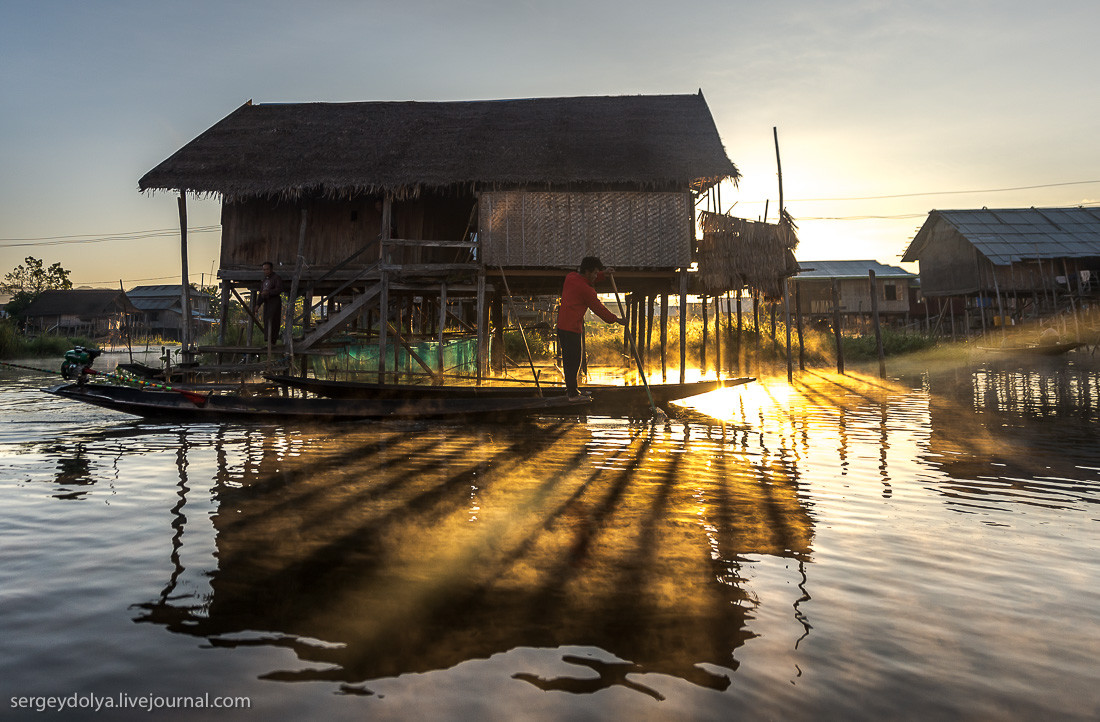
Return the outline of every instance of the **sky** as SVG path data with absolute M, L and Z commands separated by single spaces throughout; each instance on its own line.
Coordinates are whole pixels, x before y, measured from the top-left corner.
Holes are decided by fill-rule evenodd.
M 744 176 L 737 186 L 722 189 L 723 209 L 745 218 L 775 217 L 779 192 L 774 131 L 778 138 L 785 206 L 798 226 L 800 261 L 873 259 L 894 266 L 931 209 L 1100 205 L 1100 43 L 1095 42 L 1100 6 L 1095 0 L 999 1 L 699 0 L 695 2 L 474 0 L 330 1 L 0 0 L 0 276 L 29 256 L 67 268 L 75 285 L 111 287 L 178 282 L 180 274 L 179 220 L 175 195 L 138 193 L 138 178 L 244 102 L 440 101 L 703 92 L 729 156 Z M 189 270 L 196 283 L 216 272 L 220 205 L 217 199 L 188 199 Z

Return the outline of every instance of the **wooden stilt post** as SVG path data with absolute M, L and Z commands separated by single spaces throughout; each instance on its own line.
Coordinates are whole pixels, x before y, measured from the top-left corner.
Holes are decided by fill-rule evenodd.
M 837 368 L 837 372 L 843 375 L 845 371 L 841 329 L 841 319 L 838 287 L 836 278 L 833 278 L 831 287 L 833 311 L 833 322 L 836 348 Z
M 486 279 L 484 269 L 480 269 L 478 273 L 477 284 L 476 312 L 477 344 L 477 363 L 476 384 L 481 385 L 482 379 L 485 374 L 487 359 L 487 328 Z
M 667 382 L 667 356 L 668 324 L 668 294 L 664 292 L 661 296 L 660 338 L 660 352 L 662 375 L 662 382 Z
M 437 353 L 437 367 L 438 373 L 441 378 L 445 371 L 444 348 L 444 344 L 447 308 L 447 285 L 445 281 L 440 284 L 438 330 Z
M 296 302 L 301 273 L 304 265 L 304 250 L 308 217 L 308 210 L 303 208 L 301 212 L 301 216 L 295 266 L 287 299 L 287 303 L 284 314 L 283 342 L 286 355 L 293 357 L 293 330 Z
M 655 313 L 655 306 L 656 296 L 653 294 L 647 294 L 646 299 L 647 306 L 646 321 L 645 348 L 644 357 L 645 365 L 648 370 L 650 358 L 652 341 L 653 322 Z
M 378 374 L 378 383 L 385 383 L 386 365 L 386 357 L 388 338 L 389 300 L 389 272 L 382 269 L 380 278 L 381 287 L 380 294 L 378 352 L 377 364 Z
M 702 339 L 700 363 L 700 370 L 702 375 L 706 376 L 707 362 L 708 321 L 709 315 L 707 305 L 707 295 L 700 295 L 700 304 L 703 324 L 702 329 Z
M 680 269 L 680 276 L 679 301 L 679 322 L 680 380 L 681 385 L 686 382 L 686 358 L 687 336 L 686 332 L 687 314 L 688 310 L 687 305 L 687 294 L 688 282 L 687 269 Z
M 788 278 L 784 277 L 782 282 L 784 302 L 786 349 L 787 374 L 789 384 L 793 381 L 792 333 L 791 326 L 790 296 Z
M 180 189 L 180 194 L 178 200 L 178 207 L 180 223 L 181 243 L 181 271 L 182 281 L 181 298 L 183 322 L 181 338 L 183 347 L 181 354 L 182 360 L 187 361 L 191 359 L 192 333 L 192 323 L 191 300 L 188 265 L 187 218 L 186 198 L 184 189 Z
M 805 370 L 805 355 L 803 325 L 803 313 L 801 293 L 802 283 L 796 284 L 795 305 L 796 324 L 799 349 L 799 366 L 800 370 Z
M 722 346 L 721 339 L 721 310 L 720 305 L 721 294 L 713 296 L 715 311 L 715 362 L 716 378 L 721 379 Z
M 871 297 L 871 305 L 879 365 L 879 377 L 884 379 L 886 375 L 884 350 L 880 323 L 879 309 L 878 302 L 878 293 L 875 270 L 869 269 L 869 277 Z
M 736 301 L 737 323 L 737 340 L 736 344 L 737 348 L 737 373 L 741 374 L 742 370 L 743 347 L 742 345 L 743 339 L 743 311 L 742 307 L 743 289 L 739 288 L 737 291 Z

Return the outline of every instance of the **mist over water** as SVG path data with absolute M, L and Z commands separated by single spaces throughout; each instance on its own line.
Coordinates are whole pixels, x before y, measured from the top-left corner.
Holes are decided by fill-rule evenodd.
M 0 705 L 19 695 L 203 694 L 249 696 L 253 710 L 210 713 L 229 720 L 255 716 L 353 718 L 726 719 L 739 714 L 773 718 L 1093 719 L 1100 713 L 1100 676 L 1093 656 L 1100 645 L 1100 455 L 1096 451 L 1100 372 L 1085 358 L 1035 366 L 960 361 L 890 379 L 809 371 L 698 396 L 666 425 L 615 418 L 543 419 L 515 425 L 359 424 L 296 426 L 151 424 L 39 393 L 44 377 L 0 370 L 0 627 L 7 653 L 0 660 Z M 187 718 L 183 711 L 160 710 L 156 718 Z

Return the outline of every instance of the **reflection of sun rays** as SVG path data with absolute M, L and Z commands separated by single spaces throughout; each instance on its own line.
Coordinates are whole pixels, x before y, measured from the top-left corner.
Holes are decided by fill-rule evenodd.
M 335 664 L 334 668 L 278 672 L 270 678 L 360 680 L 379 675 L 439 667 L 524 644 L 551 647 L 572 643 L 597 644 L 643 667 L 719 688 L 729 680 L 695 666 L 702 661 L 735 668 L 732 651 L 752 635 L 743 629 L 745 611 L 760 603 L 745 591 L 738 565 L 751 553 L 807 558 L 812 534 L 800 500 L 793 455 L 781 450 L 763 461 L 743 451 L 748 436 L 719 427 L 598 424 L 590 426 L 566 421 L 517 429 L 427 427 L 412 434 L 369 428 L 313 439 L 286 434 L 238 436 L 218 452 L 217 568 L 211 575 L 212 596 L 206 609 L 170 611 L 171 599 L 145 606 L 148 619 L 231 646 L 249 642 L 238 635 L 246 630 L 270 630 L 263 642 L 293 647 L 303 658 Z

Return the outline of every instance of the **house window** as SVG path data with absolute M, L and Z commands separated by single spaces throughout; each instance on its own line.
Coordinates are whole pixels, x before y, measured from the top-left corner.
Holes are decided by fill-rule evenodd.
M 888 301 L 898 301 L 898 293 L 896 284 L 890 283 L 886 283 L 884 286 L 884 299 Z

